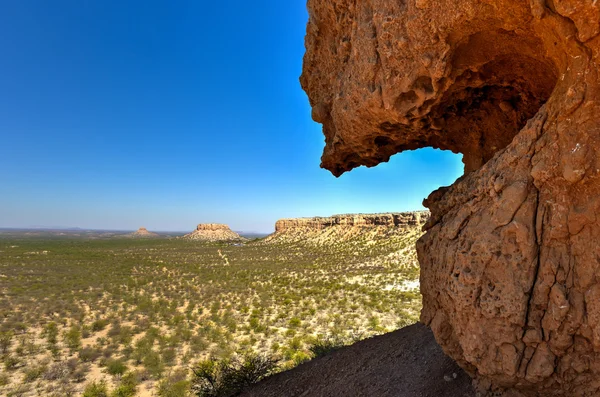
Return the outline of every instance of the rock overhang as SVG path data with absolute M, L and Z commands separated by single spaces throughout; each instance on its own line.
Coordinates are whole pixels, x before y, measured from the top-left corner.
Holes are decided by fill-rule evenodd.
M 515 14 L 510 20 L 489 5 L 493 2 L 401 2 L 375 1 L 369 2 L 337 1 L 331 6 L 314 0 L 308 2 L 311 17 L 308 24 L 303 72 L 301 82 L 310 99 L 315 121 L 322 123 L 326 142 L 321 166 L 337 176 L 361 165 L 369 167 L 388 161 L 391 156 L 402 151 L 430 147 L 462 153 L 466 172 L 477 169 L 508 144 L 525 124 L 551 96 L 561 74 L 569 67 L 569 61 L 564 59 L 565 43 L 556 41 L 544 32 L 549 29 L 532 15 L 528 4 L 510 4 L 506 11 Z

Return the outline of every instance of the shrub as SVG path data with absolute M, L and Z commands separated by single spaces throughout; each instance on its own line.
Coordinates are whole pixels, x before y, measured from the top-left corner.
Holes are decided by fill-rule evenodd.
M 289 323 L 289 327 L 294 328 L 296 328 L 300 326 L 301 325 L 301 321 L 298 317 L 294 317 L 290 319 L 288 325 Z
M 132 353 L 131 357 L 138 365 L 142 363 L 144 358 L 148 353 L 152 351 L 152 347 L 150 343 L 147 339 L 143 338 L 137 341 L 134 349 Z
M 9 331 L 5 331 L 7 332 L 0 332 L 0 353 L 4 354 L 7 353 L 12 343 L 13 333 Z
M 159 353 L 151 350 L 146 354 L 142 360 L 144 366 L 153 377 L 157 379 L 161 376 L 164 369 L 164 365 L 162 361 Z
M 177 351 L 173 348 L 167 348 L 162 351 L 162 358 L 164 363 L 168 366 L 172 366 L 176 364 L 177 355 Z
M 79 349 L 78 355 L 79 359 L 83 362 L 92 362 L 99 358 L 101 356 L 101 352 L 97 349 L 91 347 L 87 347 L 80 350 Z
M 64 341 L 67 347 L 72 351 L 77 350 L 81 345 L 81 332 L 78 326 L 73 326 L 64 334 Z
M 47 369 L 46 367 L 42 365 L 37 365 L 39 366 L 34 366 L 26 370 L 25 373 L 23 381 L 25 383 L 29 383 L 34 381 L 39 378 L 45 373 Z
M 99 382 L 93 382 L 87 385 L 83 392 L 82 397 L 109 397 L 107 385 L 103 380 Z
M 78 366 L 72 370 L 71 375 L 72 379 L 77 383 L 79 383 L 85 381 L 88 373 L 90 370 L 90 366 L 89 364 L 85 364 L 81 366 Z
M 58 331 L 58 327 L 56 323 L 54 322 L 50 322 L 44 327 L 43 334 L 46 338 L 48 343 L 51 345 L 53 345 L 57 343 Z
M 98 319 L 93 322 L 91 326 L 91 332 L 95 332 L 102 331 L 108 324 L 108 320 L 102 319 Z
M 15 388 L 7 393 L 5 397 L 23 397 L 27 395 L 31 388 L 31 385 L 27 384 L 20 384 Z
M 296 366 L 308 361 L 311 359 L 310 355 L 302 351 L 297 352 L 292 355 L 292 360 L 295 365 Z
M 127 370 L 127 366 L 123 361 L 119 360 L 112 359 L 107 361 L 106 368 L 107 373 L 114 376 L 120 376 L 124 374 Z
M 132 373 L 128 373 L 128 374 L 122 377 L 120 382 L 117 388 L 116 388 L 111 392 L 110 397 L 132 397 L 136 395 L 137 389 L 138 380 L 136 375 Z
M 70 374 L 70 370 L 66 362 L 57 362 L 48 369 L 42 377 L 46 380 L 57 380 L 64 379 Z
M 14 356 L 8 355 L 4 358 L 3 362 L 4 366 L 7 371 L 15 370 L 20 363 L 20 360 Z
M 229 360 L 217 361 L 213 358 L 206 360 L 200 362 L 193 371 L 194 375 L 192 382 L 192 390 L 200 397 L 226 397 L 238 394 L 244 389 L 250 385 L 259 381 L 273 372 L 276 366 L 276 360 L 252 354 L 248 354 L 241 360 Z
M 338 349 L 344 346 L 345 344 L 344 340 L 340 337 L 333 336 L 327 337 L 319 336 L 313 344 L 309 346 L 309 349 L 315 359 L 328 354 L 333 351 Z
M 1 374 L 0 375 L 0 387 L 8 385 L 10 381 L 8 374 L 3 373 Z
M 185 397 L 189 395 L 190 387 L 190 382 L 186 378 L 186 373 L 183 371 L 178 371 L 159 382 L 157 392 L 158 397 Z

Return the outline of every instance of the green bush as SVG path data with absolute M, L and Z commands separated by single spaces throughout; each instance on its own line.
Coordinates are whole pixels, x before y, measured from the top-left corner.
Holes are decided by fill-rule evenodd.
M 99 382 L 92 382 L 86 386 L 83 392 L 82 397 L 109 397 L 108 388 L 104 380 Z
M 8 374 L 2 373 L 0 375 L 0 387 L 8 385 L 10 381 Z
M 160 378 L 164 370 L 164 365 L 158 352 L 151 350 L 143 358 L 142 362 L 144 366 L 152 376 L 156 379 Z
M 102 319 L 98 319 L 93 322 L 91 326 L 91 332 L 95 332 L 102 331 L 108 324 L 108 320 Z
M 106 366 L 106 372 L 111 375 L 116 376 L 120 376 L 124 374 L 127 370 L 127 366 L 123 361 L 115 359 L 111 359 L 107 361 Z
M 172 366 L 176 364 L 177 356 L 177 351 L 173 348 L 167 348 L 162 351 L 162 359 L 165 365 L 168 366 Z
M 73 326 L 65 333 L 64 338 L 65 345 L 72 351 L 79 349 L 81 345 L 81 333 L 80 328 L 76 326 Z
M 122 377 L 120 382 L 118 386 L 111 392 L 110 397 L 132 397 L 136 395 L 138 381 L 135 374 L 129 373 Z
M 189 395 L 190 391 L 190 382 L 186 378 L 186 373 L 183 371 L 177 371 L 175 373 L 160 381 L 158 385 L 157 394 L 158 397 L 185 397 Z
M 57 343 L 58 339 L 57 340 L 58 334 L 58 327 L 56 323 L 54 322 L 50 322 L 44 327 L 43 334 L 46 338 L 48 343 L 51 345 L 53 345 Z
M 248 354 L 241 359 L 235 360 L 228 360 L 218 361 L 213 358 L 202 361 L 193 369 L 192 390 L 200 397 L 227 397 L 235 395 L 239 393 L 250 385 L 255 383 L 272 373 L 275 368 L 277 363 L 274 359 L 252 354 Z
M 13 334 L 10 330 L 5 332 L 0 332 L 0 353 L 4 354 L 7 353 L 12 343 Z
M 342 338 L 333 336 L 327 337 L 319 336 L 314 343 L 309 346 L 309 349 L 315 359 L 316 358 L 329 354 L 329 353 L 342 347 L 346 344 Z
M 288 324 L 290 328 L 296 328 L 300 326 L 301 325 L 301 321 L 298 317 L 294 317 L 290 319 Z
M 26 369 L 23 381 L 24 383 L 28 383 L 32 382 L 41 377 L 41 375 L 45 373 L 47 369 L 47 367 L 43 365 L 39 365 Z
M 92 362 L 99 358 L 101 356 L 101 352 L 98 349 L 90 347 L 87 347 L 80 350 L 79 349 L 78 355 L 79 359 L 83 362 Z
M 5 369 L 5 370 L 10 371 L 16 369 L 19 364 L 20 364 L 20 360 L 17 358 L 13 356 L 9 355 L 5 356 L 3 362 Z

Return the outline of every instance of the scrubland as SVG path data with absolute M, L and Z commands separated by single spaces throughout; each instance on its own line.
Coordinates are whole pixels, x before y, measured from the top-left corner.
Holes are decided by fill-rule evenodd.
M 117 238 L 92 240 L 87 238 L 0 236 L 0 396 L 154 396 L 221 395 L 206 385 L 212 371 L 238 366 L 255 369 L 264 364 L 264 373 L 285 370 L 342 345 L 411 324 L 417 320 L 421 302 L 418 286 L 418 267 L 413 245 L 421 233 L 414 229 L 376 229 L 366 232 L 340 230 L 324 233 L 299 232 L 240 244 L 226 243 L 202 243 L 177 239 L 134 240 Z

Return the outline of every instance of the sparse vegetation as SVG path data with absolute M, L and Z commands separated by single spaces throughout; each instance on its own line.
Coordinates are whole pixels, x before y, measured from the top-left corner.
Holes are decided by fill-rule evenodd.
M 354 341 L 410 324 L 417 320 L 420 307 L 414 242 L 421 235 L 417 230 L 382 229 L 342 239 L 334 237 L 310 239 L 300 234 L 268 241 L 256 240 L 246 244 L 210 243 L 171 239 L 131 239 L 49 238 L 0 235 L 0 317 L 0 395 L 96 396 L 125 397 L 143 393 L 166 397 L 189 396 L 224 396 L 271 373 L 291 368 L 309 359 L 321 356 Z

